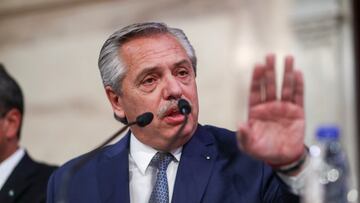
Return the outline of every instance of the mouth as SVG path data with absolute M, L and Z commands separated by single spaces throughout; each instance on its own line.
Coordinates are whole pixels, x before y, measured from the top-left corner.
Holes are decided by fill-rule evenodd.
M 164 117 L 171 116 L 175 116 L 179 114 L 180 114 L 179 109 L 177 107 L 173 107 L 171 108 L 165 112 Z
M 171 108 L 167 111 L 165 113 L 163 119 L 166 123 L 173 125 L 181 124 L 183 121 L 185 117 L 182 115 L 177 107 L 172 107 L 174 108 Z

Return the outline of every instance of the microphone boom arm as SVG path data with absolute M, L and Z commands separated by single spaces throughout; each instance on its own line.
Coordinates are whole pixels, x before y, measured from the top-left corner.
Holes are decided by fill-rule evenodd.
M 70 179 L 75 173 L 96 155 L 99 151 L 103 149 L 103 147 L 110 143 L 112 141 L 122 133 L 129 127 L 136 124 L 140 127 L 143 127 L 149 124 L 150 124 L 153 119 L 153 115 L 151 112 L 147 112 L 143 114 L 142 114 L 136 118 L 136 120 L 127 124 L 115 133 L 109 138 L 96 148 L 84 155 L 84 157 L 76 162 L 73 166 L 69 168 L 69 170 L 64 173 L 59 190 L 59 199 L 56 203 L 65 203 L 69 202 L 67 201 L 68 193 L 67 195 L 68 186 Z

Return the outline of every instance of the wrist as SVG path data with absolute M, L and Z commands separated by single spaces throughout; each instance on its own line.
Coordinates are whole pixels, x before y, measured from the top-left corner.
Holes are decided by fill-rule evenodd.
M 306 145 L 303 154 L 298 158 L 294 161 L 288 164 L 276 165 L 274 165 L 270 164 L 271 167 L 277 172 L 281 173 L 285 175 L 290 175 L 295 173 L 299 171 L 303 166 L 306 161 L 308 154 L 309 150 L 307 146 Z

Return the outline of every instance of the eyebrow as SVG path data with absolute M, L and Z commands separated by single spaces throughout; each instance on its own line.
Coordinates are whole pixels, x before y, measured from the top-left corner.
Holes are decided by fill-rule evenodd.
M 145 68 L 136 76 L 135 81 L 138 82 L 146 75 L 150 73 L 155 72 L 159 69 L 161 69 L 157 66 L 153 66 L 155 67 L 147 67 Z
M 161 68 L 157 66 L 152 66 L 154 67 L 145 67 L 138 75 L 135 80 L 135 81 L 139 82 L 144 76 L 150 73 L 155 72 L 159 69 Z M 185 59 L 184 59 L 180 61 L 175 63 L 173 66 L 173 67 L 177 67 L 182 65 L 186 65 L 190 66 L 191 69 L 191 63 L 189 63 L 189 61 Z
M 191 63 L 189 63 L 189 61 L 185 59 L 182 60 L 174 64 L 176 65 L 173 66 L 177 67 L 175 66 L 185 65 L 189 65 L 191 68 Z

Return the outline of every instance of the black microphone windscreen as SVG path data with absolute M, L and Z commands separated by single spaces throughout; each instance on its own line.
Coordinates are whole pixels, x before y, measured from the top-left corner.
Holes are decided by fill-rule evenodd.
M 149 124 L 150 124 L 153 119 L 154 116 L 153 113 L 149 112 L 145 112 L 147 113 L 144 113 L 136 118 L 136 122 L 138 126 L 143 127 L 144 127 Z
M 191 107 L 188 101 L 184 99 L 180 99 L 178 102 L 178 107 L 181 113 L 182 114 L 186 115 L 190 113 L 191 111 Z

